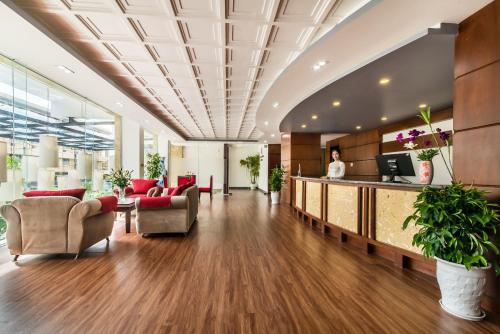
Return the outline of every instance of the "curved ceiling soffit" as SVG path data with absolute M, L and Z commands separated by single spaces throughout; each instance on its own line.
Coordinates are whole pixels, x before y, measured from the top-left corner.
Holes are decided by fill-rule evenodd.
M 269 143 L 280 143 L 279 128 L 280 123 L 291 110 L 305 99 L 326 86 L 348 74 L 381 57 L 425 35 L 430 27 L 435 27 L 444 22 L 449 23 L 459 23 L 471 14 L 488 4 L 492 0 L 471 0 L 467 1 L 445 0 L 440 1 L 438 5 L 432 1 L 372 0 L 326 34 L 294 60 L 280 75 L 273 83 L 259 105 L 256 116 L 256 126 L 262 132 L 261 141 L 265 140 Z M 327 61 L 326 65 L 318 71 L 313 71 L 313 65 L 322 60 Z M 272 107 L 277 103 L 278 107 Z

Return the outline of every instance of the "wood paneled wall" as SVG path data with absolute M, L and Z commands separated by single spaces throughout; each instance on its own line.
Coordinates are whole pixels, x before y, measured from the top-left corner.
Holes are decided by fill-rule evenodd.
M 303 176 L 319 177 L 321 173 L 321 134 L 317 133 L 282 133 L 281 138 L 281 162 L 288 174 L 288 176 L 297 175 L 300 163 L 301 168 L 301 172 Z M 281 201 L 287 203 L 291 203 L 291 188 L 288 181 L 287 184 L 282 188 L 281 195 Z
M 455 49 L 455 68 L 454 129 L 455 133 L 454 166 L 456 175 L 465 183 L 473 183 L 477 185 L 500 187 L 500 51 L 500 0 L 496 0 L 462 22 L 460 26 Z
M 374 157 L 379 154 L 380 150 L 381 136 L 381 131 L 377 129 L 357 134 L 353 134 L 335 139 L 326 143 L 325 158 L 325 170 L 328 171 L 328 165 L 331 161 L 330 148 L 333 146 L 338 146 L 340 150 L 341 160 L 345 162 L 346 168 L 345 178 L 353 180 L 379 180 L 378 168 Z
M 465 183 L 484 186 L 490 193 L 490 199 L 500 203 L 500 62 L 500 0 L 496 0 L 491 3 L 462 22 L 461 21 L 455 47 L 454 116 L 454 150 L 453 155 L 455 175 Z M 491 274 L 487 294 L 491 296 L 496 296 L 500 308 L 500 277 L 495 278 Z

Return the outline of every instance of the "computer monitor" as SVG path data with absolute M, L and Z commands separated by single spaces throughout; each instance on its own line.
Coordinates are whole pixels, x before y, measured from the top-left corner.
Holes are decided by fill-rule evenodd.
M 404 153 L 400 154 L 378 155 L 377 154 L 376 159 L 380 175 L 390 175 L 390 182 L 397 182 L 394 180 L 395 176 L 415 176 L 415 173 L 412 162 L 411 157 L 409 153 Z

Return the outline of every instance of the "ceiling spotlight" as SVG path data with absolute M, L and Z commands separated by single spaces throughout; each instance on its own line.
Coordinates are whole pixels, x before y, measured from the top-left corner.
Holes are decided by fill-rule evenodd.
M 332 106 L 335 107 L 339 107 L 341 103 L 340 101 L 336 100 L 332 102 Z
M 310 117 L 314 120 L 318 119 L 318 116 L 317 115 L 313 115 Z
M 423 103 L 419 105 L 418 108 L 422 109 L 427 108 L 427 104 Z
M 149 123 L 149 120 L 147 119 L 144 120 L 146 121 L 144 122 Z
M 277 108 L 279 105 L 279 103 L 277 102 L 275 102 L 272 104 L 273 108 Z
M 267 143 L 267 140 L 264 140 L 264 143 Z
M 67 74 L 74 74 L 75 72 L 67 67 L 63 65 L 57 65 L 57 68 L 61 70 Z
M 318 61 L 315 65 L 314 63 L 313 68 L 314 71 L 318 71 L 320 69 L 328 63 L 326 60 L 322 60 Z
M 115 104 L 120 107 L 123 107 L 123 104 L 120 102 L 116 102 Z
M 308 126 L 306 124 L 302 124 L 301 126 L 302 128 L 306 128 Z
M 388 85 L 390 83 L 391 79 L 386 77 L 384 77 L 380 79 L 379 82 L 380 85 Z
M 388 118 L 386 116 L 382 116 L 384 117 L 381 117 L 381 121 L 387 121 Z
M 269 136 L 274 137 L 275 137 L 275 134 L 272 134 Z
M 362 127 L 359 125 L 357 125 L 356 128 L 358 130 L 360 130 Z
M 266 120 L 264 123 L 265 126 L 268 126 L 269 124 L 268 120 L 267 122 Z

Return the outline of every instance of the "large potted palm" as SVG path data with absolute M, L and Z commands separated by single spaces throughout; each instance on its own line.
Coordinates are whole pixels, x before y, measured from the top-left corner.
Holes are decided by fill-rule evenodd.
M 446 159 L 441 149 L 442 144 L 449 146 L 448 134 L 438 129 L 434 132 L 431 123 L 430 108 L 421 111 L 421 117 L 428 126 L 433 140 L 438 148 L 441 157 L 452 179 L 452 184 L 442 187 L 435 187 L 427 186 L 423 188 L 414 204 L 415 212 L 406 219 L 403 225 L 405 230 L 411 222 L 420 229 L 413 237 L 413 245 L 420 246 L 425 257 L 432 257 L 436 259 L 436 274 L 442 297 L 440 303 L 444 310 L 456 316 L 470 320 L 481 320 L 486 315 L 480 306 L 482 296 L 485 290 L 487 272 L 493 266 L 499 275 L 500 268 L 496 260 L 488 260 L 487 256 L 490 252 L 495 255 L 499 254 L 499 244 L 492 239 L 500 228 L 500 217 L 498 213 L 498 205 L 490 203 L 484 198 L 485 192 L 480 190 L 473 186 L 466 186 L 455 178 L 450 157 Z
M 273 168 L 270 178 L 269 183 L 270 181 L 271 197 L 271 203 L 274 204 L 279 204 L 280 200 L 280 191 L 282 187 L 284 174 L 285 174 L 285 170 L 284 169 L 280 167 L 275 167 L 277 168 Z
M 250 189 L 254 190 L 257 186 L 257 178 L 259 177 L 260 171 L 260 167 L 261 155 L 257 153 L 257 154 L 252 155 L 248 156 L 244 159 L 240 159 L 240 165 L 248 170 L 250 177 Z

